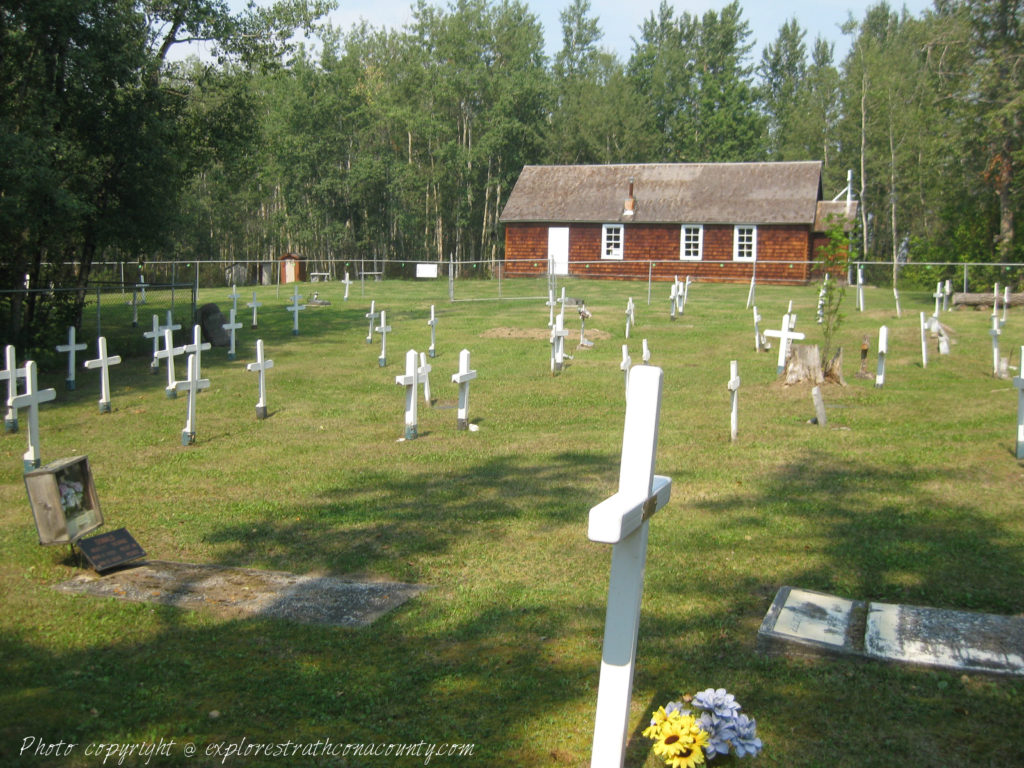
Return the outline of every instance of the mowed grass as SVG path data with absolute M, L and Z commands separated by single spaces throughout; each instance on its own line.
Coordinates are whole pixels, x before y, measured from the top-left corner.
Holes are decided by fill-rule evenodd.
M 98 373 L 80 370 L 77 391 L 66 393 L 59 361 L 40 375 L 59 395 L 40 415 L 43 461 L 87 453 L 108 529 L 125 526 L 154 559 L 392 579 L 432 585 L 428 591 L 366 628 L 355 630 L 264 620 L 226 620 L 209 613 L 58 593 L 53 586 L 81 572 L 64 547 L 39 547 L 21 474 L 26 432 L 0 437 L 0 676 L 0 764 L 93 767 L 87 744 L 176 740 L 173 758 L 153 757 L 151 764 L 221 765 L 207 746 L 238 741 L 473 745 L 472 755 L 432 758 L 429 765 L 588 766 L 611 551 L 586 539 L 588 510 L 616 490 L 625 407 L 621 359 L 627 297 L 636 300 L 639 324 L 627 344 L 637 362 L 643 337 L 665 373 L 657 471 L 673 478 L 672 501 L 652 520 L 626 765 L 660 765 L 640 733 L 657 705 L 710 686 L 728 688 L 755 718 L 766 748 L 753 764 L 769 766 L 1007 766 L 1024 764 L 1024 681 L 842 659 L 767 658 L 754 651 L 756 632 L 779 586 L 791 585 L 852 598 L 1019 615 L 1024 611 L 1024 464 L 1014 458 L 1017 391 L 992 375 L 989 312 L 959 311 L 941 316 L 956 340 L 951 355 L 921 361 L 918 313 L 934 307 L 928 292 L 904 292 L 899 320 L 889 290 L 866 289 L 866 312 L 856 312 L 848 291 L 838 341 L 845 349 L 847 387 L 825 386 L 829 428 L 813 427 L 810 386 L 781 387 L 775 376 L 776 352 L 756 354 L 746 286 L 694 283 L 683 318 L 669 320 L 669 286 L 624 283 L 569 282 L 567 293 L 587 299 L 594 348 L 575 352 L 579 322 L 569 314 L 571 362 L 552 377 L 546 340 L 547 314 L 544 282 L 505 280 L 502 301 L 448 301 L 445 281 L 356 283 L 346 303 L 340 283 L 301 286 L 333 303 L 301 312 L 299 336 L 292 336 L 287 289 L 257 289 L 263 304 L 256 332 L 244 311 L 235 362 L 220 347 L 202 355 L 211 387 L 199 396 L 195 445 L 181 446 L 186 400 L 165 398 L 166 373 L 150 375 L 147 343 L 123 306 L 103 313 L 111 353 L 143 349 L 111 371 L 113 413 L 98 413 Z M 431 361 L 434 408 L 420 407 L 419 439 L 402 443 L 404 351 L 429 346 L 429 304 L 437 305 L 437 356 Z M 809 342 L 821 342 L 815 315 L 817 287 L 758 287 L 763 328 L 777 328 L 790 300 Z M 228 765 L 418 765 L 424 758 L 234 758 Z M 457 432 L 453 375 L 462 347 L 472 351 L 470 417 L 480 431 Z M 261 337 L 275 366 L 267 375 L 270 419 L 256 421 L 257 376 L 245 370 Z M 370 299 L 389 313 L 388 366 L 379 368 L 380 336 L 366 343 Z M 80 745 L 66 758 L 18 755 L 27 736 Z M 729 443 L 729 360 L 739 360 L 739 441 Z M 878 327 L 891 328 L 886 386 L 874 388 Z M 1012 309 L 1002 339 L 1004 356 L 1024 342 L 1024 314 Z M 459 281 L 458 298 L 497 296 L 495 281 Z M 201 292 L 200 301 L 230 307 L 226 288 Z M 869 338 L 868 379 L 856 378 L 864 336 Z M 190 761 L 180 756 L 185 741 L 199 749 Z

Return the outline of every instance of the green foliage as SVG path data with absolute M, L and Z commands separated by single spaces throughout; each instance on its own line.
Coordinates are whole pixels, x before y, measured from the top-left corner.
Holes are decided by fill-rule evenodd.
M 833 214 L 828 217 L 826 233 L 827 241 L 816 253 L 826 277 L 822 289 L 822 320 L 821 327 L 823 338 L 821 359 L 824 363 L 830 360 L 833 349 L 834 340 L 844 319 L 840 309 L 845 295 L 845 284 L 843 280 L 849 267 L 851 241 L 846 231 L 844 218 Z

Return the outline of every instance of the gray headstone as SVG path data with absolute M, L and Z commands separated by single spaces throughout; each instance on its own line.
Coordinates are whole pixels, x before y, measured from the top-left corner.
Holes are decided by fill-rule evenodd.
M 230 343 L 230 337 L 222 326 L 228 322 L 216 304 L 210 303 L 201 306 L 197 313 L 197 322 L 201 327 L 204 340 L 216 347 L 227 347 Z

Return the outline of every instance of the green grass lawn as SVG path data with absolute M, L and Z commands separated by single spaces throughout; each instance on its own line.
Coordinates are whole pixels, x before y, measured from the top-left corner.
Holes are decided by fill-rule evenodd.
M 638 324 L 628 344 L 635 362 L 644 337 L 665 373 L 657 472 L 673 478 L 672 500 L 652 521 L 626 765 L 660 765 L 640 731 L 659 704 L 708 687 L 727 687 L 756 719 L 765 748 L 752 766 L 1024 766 L 1024 681 L 843 659 L 809 660 L 763 657 L 754 651 L 755 634 L 778 587 L 790 585 L 852 598 L 1019 615 L 1024 611 L 1024 464 L 1014 458 L 1017 391 L 992 375 L 988 312 L 944 313 L 955 339 L 952 355 L 921 361 L 918 313 L 934 307 L 929 292 L 902 293 L 903 317 L 897 320 L 891 290 L 867 289 L 863 314 L 848 291 L 838 341 L 845 349 L 847 387 L 825 386 L 829 428 L 807 424 L 814 412 L 809 386 L 782 387 L 775 378 L 776 352 L 756 354 L 746 285 L 694 284 L 682 319 L 669 321 L 669 286 L 634 283 L 570 283 L 569 293 L 587 299 L 594 349 L 578 351 L 560 376 L 549 375 L 549 344 L 501 329 L 547 332 L 544 300 L 448 302 L 445 281 L 386 281 L 355 286 L 347 303 L 340 283 L 301 286 L 333 304 L 302 311 L 299 336 L 292 336 L 287 289 L 261 288 L 260 329 L 239 331 L 237 360 L 218 347 L 202 356 L 211 387 L 199 396 L 195 445 L 181 446 L 186 401 L 165 399 L 166 373 L 149 373 L 148 312 L 132 330 L 130 308 L 105 304 L 102 322 L 112 354 L 135 354 L 111 371 L 113 413 L 98 413 L 99 375 L 80 369 L 76 391 L 64 391 L 65 365 L 58 359 L 41 372 L 41 384 L 59 391 L 40 413 L 43 461 L 88 454 L 108 530 L 125 525 L 153 559 L 385 578 L 431 585 L 431 589 L 363 630 L 220 618 L 209 613 L 60 593 L 52 587 L 81 571 L 65 547 L 39 547 L 21 472 L 26 432 L 0 437 L 0 765 L 99 766 L 103 759 L 83 754 L 88 744 L 176 741 L 174 758 L 153 757 L 150 765 L 221 765 L 205 748 L 224 742 L 287 742 L 473 744 L 472 755 L 431 758 L 429 765 L 588 766 L 611 550 L 586 539 L 588 510 L 616 490 L 625 403 L 621 358 L 627 297 L 637 301 Z M 420 407 L 419 439 L 403 443 L 403 352 L 428 348 L 430 303 L 438 313 L 432 408 Z M 790 299 L 809 342 L 820 342 L 816 288 L 758 287 L 764 327 L 778 328 Z M 330 759 L 230 758 L 226 765 L 422 766 L 424 757 L 351 757 Z M 479 432 L 457 432 L 453 375 L 463 347 L 472 351 L 471 418 Z M 874 373 L 878 327 L 891 327 L 886 387 L 856 377 L 862 337 L 870 337 L 869 372 Z M 256 421 L 257 376 L 247 370 L 258 337 L 266 344 L 269 419 Z M 380 339 L 365 343 L 370 299 L 389 313 L 388 365 L 379 368 Z M 80 745 L 67 757 L 18 755 L 28 736 Z M 739 360 L 739 441 L 729 441 L 729 360 Z M 1002 339 L 1004 356 L 1024 342 L 1024 314 L 1012 309 Z M 503 281 L 504 299 L 547 294 L 542 282 Z M 463 281 L 456 286 L 459 299 L 494 297 L 496 283 Z M 226 288 L 201 292 L 200 301 L 229 306 Z M 579 323 L 571 315 L 568 349 L 574 351 Z M 194 759 L 181 758 L 185 741 L 198 746 Z

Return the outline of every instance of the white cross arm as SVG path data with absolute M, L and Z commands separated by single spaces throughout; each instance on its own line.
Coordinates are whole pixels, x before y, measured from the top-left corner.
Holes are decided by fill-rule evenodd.
M 652 485 L 652 495 L 646 499 L 627 498 L 624 493 L 616 493 L 590 510 L 588 530 L 588 539 L 599 543 L 616 544 L 627 537 L 668 502 L 671 494 L 671 478 L 654 474 Z
M 452 383 L 459 384 L 473 380 L 477 378 L 477 370 L 468 370 L 470 371 L 460 372 L 452 375 L 451 378 Z

